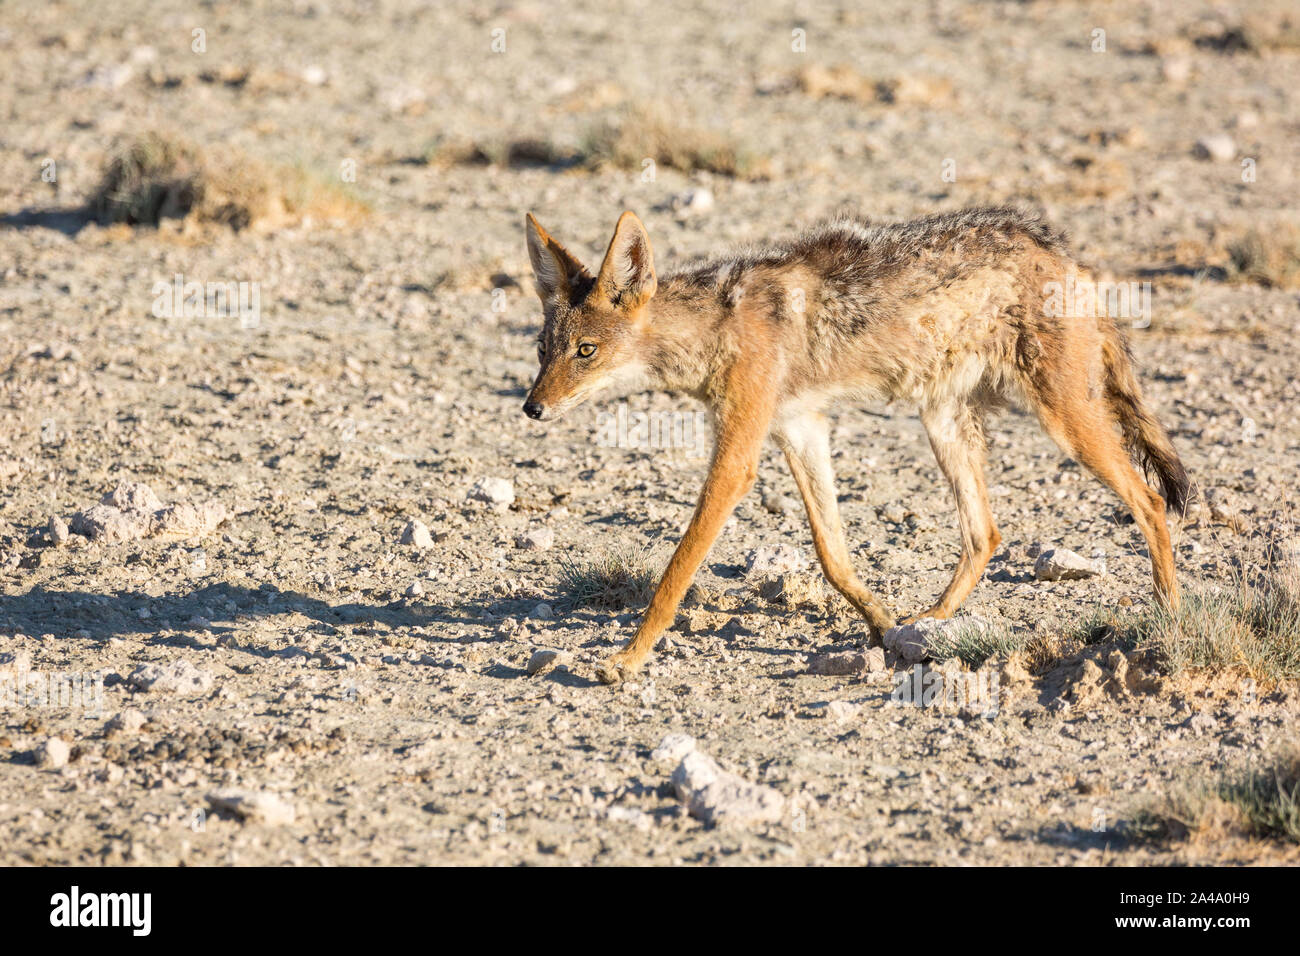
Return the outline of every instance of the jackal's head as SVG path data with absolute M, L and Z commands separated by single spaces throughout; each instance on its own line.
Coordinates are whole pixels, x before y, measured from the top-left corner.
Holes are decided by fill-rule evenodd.
M 522 409 L 531 419 L 557 418 L 605 386 L 636 379 L 644 370 L 641 339 L 647 319 L 647 306 L 657 287 L 650 242 L 643 224 L 632 212 L 623 212 L 601 266 L 595 277 L 529 214 L 526 221 L 527 243 L 537 291 L 543 307 L 543 327 L 538 339 L 539 372 Z

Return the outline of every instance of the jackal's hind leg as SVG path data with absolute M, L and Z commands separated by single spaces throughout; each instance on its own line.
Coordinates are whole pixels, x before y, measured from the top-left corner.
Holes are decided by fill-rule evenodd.
M 982 425 L 978 413 L 964 402 L 952 401 L 922 409 L 921 417 L 937 460 L 952 489 L 955 498 L 961 534 L 961 554 L 950 583 L 936 603 L 917 617 L 948 618 L 953 614 L 977 584 L 1000 540 L 989 505 L 984 473 L 985 449 Z
M 830 457 L 828 424 L 823 414 L 807 413 L 781 420 L 776 427 L 775 436 L 784 453 L 807 510 L 816 551 L 826 577 L 866 620 L 873 636 L 878 639 L 894 624 L 892 615 L 859 579 L 853 569 L 845 540 L 838 506 Z

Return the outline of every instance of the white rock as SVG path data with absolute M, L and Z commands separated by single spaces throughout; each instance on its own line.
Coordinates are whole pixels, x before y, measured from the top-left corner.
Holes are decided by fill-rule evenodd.
M 427 525 L 417 519 L 411 519 L 403 529 L 400 539 L 400 544 L 410 545 L 422 550 L 432 548 L 435 543 Z
M 850 702 L 839 700 L 834 700 L 826 704 L 824 708 L 820 708 L 820 715 L 835 723 L 840 723 L 849 721 L 858 715 L 858 707 Z
M 167 665 L 147 664 L 139 667 L 128 676 L 127 683 L 139 691 L 187 694 L 199 694 L 207 692 L 213 686 L 213 678 L 211 674 L 197 668 L 184 659 L 178 659 Z
M 67 524 L 59 515 L 52 515 L 49 520 L 47 527 L 47 531 L 49 539 L 54 545 L 59 546 L 64 544 L 69 540 L 70 532 Z
M 684 756 L 672 776 L 672 784 L 679 798 L 686 803 L 691 815 L 711 826 L 732 827 L 758 823 L 775 823 L 783 819 L 785 808 L 785 797 L 774 789 L 749 782 L 738 776 L 723 770 L 708 756 L 697 750 L 693 750 Z
M 131 734 L 138 732 L 147 722 L 147 718 L 140 710 L 129 708 L 120 712 L 108 721 L 106 725 L 107 730 Z
M 687 734 L 679 732 L 673 732 L 664 736 L 658 747 L 653 750 L 650 755 L 652 760 L 664 762 L 679 762 L 688 754 L 695 750 L 697 745 L 695 738 Z
M 570 655 L 563 651 L 555 649 L 537 649 L 531 656 L 526 667 L 526 672 L 530 675 L 536 675 L 566 664 L 571 660 Z
M 544 602 L 536 605 L 531 615 L 536 619 L 547 620 L 553 619 L 555 615 L 552 606 Z
M 147 484 L 125 481 L 119 483 L 116 487 L 101 498 L 101 503 L 112 506 L 124 511 L 157 511 L 163 507 L 162 502 Z
M 1193 153 L 1197 158 L 1222 162 L 1228 162 L 1236 157 L 1236 145 L 1232 137 L 1226 134 L 1221 133 L 1204 136 L 1197 140 L 1193 149 Z
M 37 747 L 35 753 L 37 767 L 44 769 L 59 769 L 67 765 L 70 755 L 70 746 L 58 737 L 49 737 Z
M 1039 553 L 1034 566 L 1034 575 L 1038 580 L 1049 581 L 1081 579 L 1095 576 L 1104 573 L 1104 566 L 1067 549 L 1055 548 Z
M 469 499 L 483 501 L 500 508 L 507 507 L 515 501 L 515 495 L 512 482 L 506 479 L 491 477 L 483 477 L 474 482 L 468 494 Z
M 671 783 L 680 801 L 690 801 L 695 793 L 714 783 L 723 772 L 713 759 L 706 754 L 695 749 L 691 749 L 683 756 L 671 777 Z
M 516 546 L 524 550 L 539 551 L 548 550 L 554 546 L 555 540 L 555 535 L 553 530 L 547 527 L 540 526 L 531 529 L 516 538 Z
M 151 516 L 142 512 L 126 512 L 112 505 L 99 504 L 70 516 L 69 527 L 71 531 L 93 540 L 109 543 L 136 540 L 148 534 Z
M 769 492 L 762 497 L 762 506 L 769 512 L 774 514 L 787 515 L 794 513 L 798 507 L 798 503 L 792 498 L 772 492 Z
M 772 546 L 763 546 L 750 553 L 747 560 L 747 573 L 755 576 L 776 575 L 803 570 L 807 565 L 807 561 L 799 549 L 784 543 Z
M 205 797 L 214 810 L 230 813 L 244 821 L 276 825 L 293 823 L 296 815 L 293 806 L 277 795 L 266 791 L 255 791 L 231 788 L 210 792 Z

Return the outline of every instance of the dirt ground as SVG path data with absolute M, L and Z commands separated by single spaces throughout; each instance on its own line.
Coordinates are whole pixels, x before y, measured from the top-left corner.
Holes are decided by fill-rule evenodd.
M 529 422 L 519 408 L 535 370 L 538 323 L 521 222 L 528 210 L 578 254 L 597 261 L 623 208 L 645 219 L 661 268 L 731 245 L 784 236 L 847 207 L 879 221 L 1010 200 L 1041 207 L 1085 261 L 1118 278 L 1152 283 L 1152 316 L 1130 332 L 1147 394 L 1198 484 L 1236 499 L 1240 533 L 1202 510 L 1175 533 L 1183 587 L 1211 586 L 1263 561 L 1267 542 L 1293 537 L 1300 444 L 1300 302 L 1294 289 L 1232 279 L 1225 244 L 1250 228 L 1269 233 L 1297 220 L 1300 56 L 1284 6 L 1240 5 L 1264 18 L 1243 31 L 1237 6 L 1180 2 L 767 4 L 741 17 L 727 4 L 314 2 L 237 4 L 125 0 L 0 6 L 0 664 L 94 689 L 93 702 L 8 701 L 0 712 L 0 864 L 1130 864 L 1294 862 L 1293 845 L 1237 837 L 1159 845 L 1127 838 L 1123 826 L 1150 795 L 1257 763 L 1296 739 L 1297 692 L 1239 681 L 1165 682 L 1148 694 L 1083 693 L 1070 675 L 1002 684 L 997 715 L 894 705 L 891 674 L 811 676 L 810 656 L 866 645 L 864 626 L 838 598 L 795 608 L 764 598 L 744 571 L 754 549 L 784 543 L 813 554 L 803 509 L 765 509 L 763 495 L 797 496 L 775 448 L 697 579 L 699 585 L 641 681 L 610 689 L 594 680 L 595 663 L 632 635 L 639 609 L 571 608 L 561 564 L 630 549 L 666 557 L 690 514 L 707 460 L 682 450 L 604 447 L 596 426 L 623 399 L 609 395 L 559 422 Z M 1139 608 L 1151 599 L 1145 544 L 1109 492 L 1059 453 L 1030 417 L 1013 411 L 992 422 L 989 481 L 1004 545 L 962 612 L 1045 634 L 1101 608 Z M 834 444 L 844 518 L 859 574 L 900 615 L 930 606 L 957 559 L 956 513 L 912 408 L 865 405 L 835 413 Z M 358 221 L 302 220 L 269 228 L 99 226 L 82 212 L 116 143 L 157 128 L 182 135 L 202 150 L 342 178 L 371 211 Z M 645 105 L 739 145 L 758 161 L 743 172 L 573 162 L 594 123 Z M 669 785 L 675 763 L 651 754 L 671 732 L 687 733 L 724 768 L 783 796 L 781 819 L 726 829 L 691 817 Z M 162 502 L 224 507 L 215 530 L 113 541 L 50 530 L 125 482 L 145 483 Z M 166 315 L 157 300 L 173 279 L 257 285 L 258 315 Z M 1106 574 L 1084 580 L 1035 581 L 1032 544 L 1105 557 Z M 484 477 L 512 481 L 515 502 L 499 509 L 469 494 Z M 174 693 L 139 676 L 180 661 L 200 672 Z M 549 143 L 558 160 L 493 159 L 502 142 Z M 209 797 L 232 788 L 268 795 L 243 819 Z M 630 410 L 693 410 L 688 399 L 627 395 Z M 564 651 L 567 664 L 530 676 L 537 649 Z M 540 527 L 555 533 L 551 549 L 519 548 L 516 538 Z M 400 540 L 413 518 L 430 529 L 426 548 Z M 468 142 L 487 155 L 446 159 Z

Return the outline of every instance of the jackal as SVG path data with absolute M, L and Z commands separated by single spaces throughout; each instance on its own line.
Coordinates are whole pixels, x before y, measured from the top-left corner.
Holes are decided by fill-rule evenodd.
M 1014 398 L 1033 410 L 1050 438 L 1112 489 L 1131 511 L 1147 541 L 1157 599 L 1173 606 L 1179 598 L 1165 510 L 1184 511 L 1189 481 L 1167 434 L 1144 405 L 1124 334 L 1104 307 L 1081 317 L 1045 307 L 1045 286 L 1089 279 L 1066 251 L 1064 238 L 1030 213 L 1011 208 L 979 208 L 900 224 L 870 225 L 849 218 L 831 222 L 781 245 L 750 249 L 658 276 L 647 231 L 634 213 L 623 212 L 600 268 L 594 276 L 529 214 L 526 221 L 527 245 L 544 316 L 538 343 L 539 371 L 523 409 L 534 420 L 559 416 L 608 385 L 686 392 L 704 402 L 715 421 L 712 460 L 696 509 L 632 640 L 597 669 L 602 680 L 613 683 L 637 672 L 666 626 L 733 507 L 753 486 L 763 441 L 770 432 L 782 450 L 807 509 L 814 545 L 826 577 L 864 618 L 876 639 L 896 622 L 852 569 L 838 510 L 828 440 L 827 408 L 870 399 L 913 402 L 956 500 L 962 547 L 953 578 L 935 604 L 918 616 L 949 617 L 970 593 L 999 543 L 985 484 L 984 414 Z M 1130 462 L 1130 451 L 1160 483 L 1164 498 L 1146 484 Z

